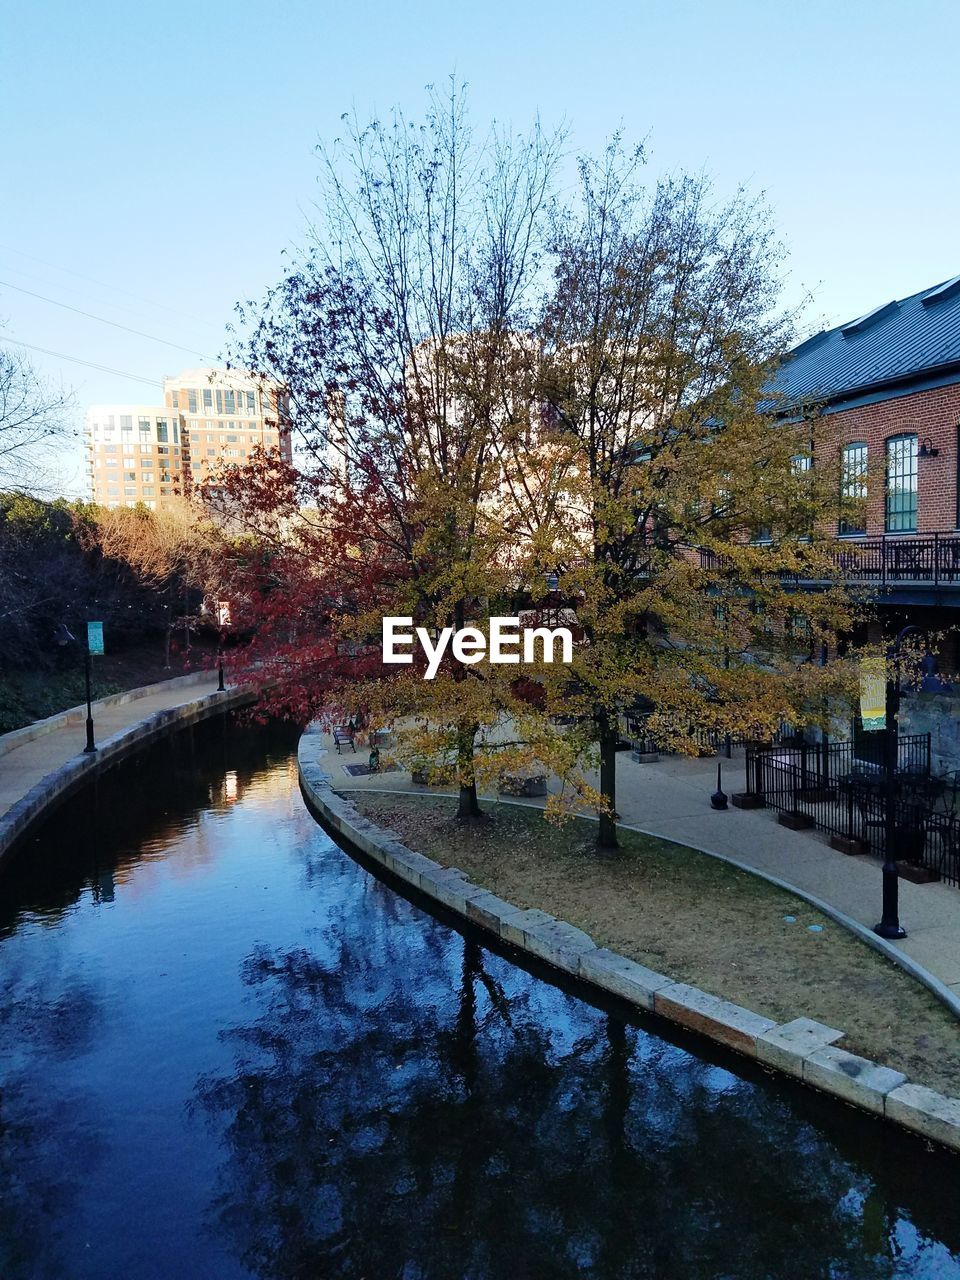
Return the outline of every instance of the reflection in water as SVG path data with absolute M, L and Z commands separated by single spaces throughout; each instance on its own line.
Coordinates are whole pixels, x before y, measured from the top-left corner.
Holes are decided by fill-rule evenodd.
M 692 1047 L 654 1024 L 632 1025 L 542 981 L 427 916 L 355 864 L 316 827 L 297 794 L 289 740 L 210 725 L 206 732 L 151 753 L 100 784 L 98 797 L 72 804 L 32 842 L 0 888 L 0 1276 L 35 1277 L 385 1278 L 734 1277 L 960 1277 L 959 1163 L 819 1098 Z

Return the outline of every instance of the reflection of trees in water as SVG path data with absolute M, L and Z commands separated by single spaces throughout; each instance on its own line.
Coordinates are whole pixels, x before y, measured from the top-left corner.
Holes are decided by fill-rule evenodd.
M 77 1242 L 64 1239 L 61 1233 L 64 1218 L 83 1189 L 84 1179 L 98 1153 L 98 1143 L 85 1116 L 82 1094 L 52 1094 L 45 1068 L 53 1058 L 67 1058 L 83 1053 L 94 1041 L 101 1009 L 89 988 L 76 976 L 65 979 L 55 972 L 43 975 L 7 972 L 0 1009 L 0 1275 L 5 1280 L 44 1280 L 69 1274 L 68 1259 Z
M 354 947 L 345 928 L 337 941 L 324 937 L 321 957 L 306 950 L 253 953 L 243 975 L 254 993 L 260 1016 L 228 1034 L 238 1049 L 234 1073 L 200 1080 L 197 1104 L 225 1126 L 226 1159 L 211 1210 L 212 1221 L 245 1265 L 263 1278 L 510 1277 L 735 1277 L 909 1276 L 924 1259 L 925 1242 L 893 1228 L 896 1217 L 866 1177 L 832 1150 L 777 1097 L 526 978 L 467 942 L 462 949 L 462 969 L 449 990 L 421 978 L 431 967 L 411 964 L 410 938 L 391 954 Z

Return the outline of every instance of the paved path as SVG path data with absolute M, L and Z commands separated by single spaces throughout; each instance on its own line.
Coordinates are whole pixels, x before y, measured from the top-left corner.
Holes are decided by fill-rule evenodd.
M 823 836 L 812 832 L 795 832 L 780 826 L 771 810 L 714 812 L 708 804 L 716 785 L 716 760 L 666 757 L 656 764 L 638 765 L 623 751 L 618 756 L 618 809 L 624 822 L 684 843 L 724 854 L 819 897 L 870 929 L 878 921 L 881 909 L 881 861 L 872 857 L 848 857 L 831 849 Z M 900 880 L 900 916 L 909 937 L 896 945 L 960 997 L 960 890 L 941 883 L 917 885 Z M 366 762 L 366 752 L 358 750 L 356 756 L 329 754 L 326 763 L 339 791 L 353 788 L 427 791 L 413 786 L 408 772 L 381 774 L 372 779 L 350 777 L 342 765 Z M 724 790 L 730 793 L 745 789 L 743 760 L 724 761 Z
M 34 786 L 84 750 L 86 737 L 85 722 L 56 726 L 49 732 L 0 755 L 0 818 Z M 199 683 L 176 685 L 120 705 L 108 706 L 94 705 L 95 738 L 98 743 L 135 723 L 161 711 L 185 704 L 216 690 L 217 677 L 215 672 L 210 678 Z

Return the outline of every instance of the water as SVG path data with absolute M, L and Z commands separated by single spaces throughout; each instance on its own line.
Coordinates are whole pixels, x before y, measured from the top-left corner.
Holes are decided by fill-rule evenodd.
M 406 901 L 341 852 L 308 815 L 297 790 L 292 738 L 215 724 L 129 763 L 44 826 L 0 884 L 0 1277 L 148 1280 L 275 1278 L 552 1280 L 558 1278 L 960 1277 L 960 1161 L 651 1022 L 633 1024 L 527 972 Z

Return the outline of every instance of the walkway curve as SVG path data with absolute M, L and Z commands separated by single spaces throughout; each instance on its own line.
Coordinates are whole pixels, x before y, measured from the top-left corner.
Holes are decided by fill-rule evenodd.
M 96 753 L 83 754 L 85 708 L 75 708 L 0 738 L 0 868 L 13 846 L 33 824 L 94 776 L 167 734 L 257 700 L 257 691 L 250 685 L 228 687 L 224 694 L 216 691 L 216 674 L 198 673 L 115 695 L 92 704 L 98 744 Z
M 304 798 L 321 824 L 337 837 L 442 906 L 520 950 L 609 995 L 615 995 L 643 1011 L 659 1015 L 853 1105 L 883 1117 L 960 1152 L 960 1101 L 906 1080 L 906 1075 L 834 1047 L 844 1032 L 802 1017 L 781 1024 L 652 970 L 597 945 L 585 932 L 538 910 L 520 909 L 469 881 L 459 869 L 445 866 L 403 845 L 394 832 L 364 818 L 349 799 L 338 793 L 319 762 L 328 755 L 319 726 L 309 727 L 298 744 L 298 771 Z

